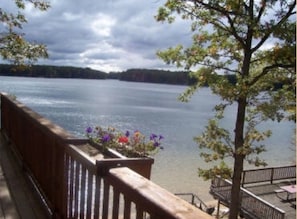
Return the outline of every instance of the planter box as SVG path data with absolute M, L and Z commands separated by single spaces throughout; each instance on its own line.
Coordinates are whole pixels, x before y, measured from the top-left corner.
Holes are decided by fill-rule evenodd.
M 99 166 L 98 169 L 100 175 L 104 175 L 107 174 L 108 170 L 112 168 L 119 167 L 127 167 L 148 179 L 150 179 L 151 173 L 152 164 L 154 163 L 154 159 L 150 157 L 137 157 L 133 158 L 127 157 L 112 149 L 107 149 L 102 152 L 103 150 L 102 146 L 89 141 L 88 139 L 67 139 L 67 143 L 72 145 L 83 151 L 83 152 L 87 154 L 91 157 L 96 160 L 96 164 Z

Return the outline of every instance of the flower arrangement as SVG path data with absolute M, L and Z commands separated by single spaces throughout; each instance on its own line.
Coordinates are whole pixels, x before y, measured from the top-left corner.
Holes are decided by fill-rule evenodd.
M 104 150 L 111 148 L 128 157 L 144 157 L 152 155 L 158 152 L 159 149 L 164 149 L 161 146 L 161 141 L 164 137 L 161 135 L 151 134 L 148 141 L 146 141 L 146 137 L 141 132 L 137 130 L 132 133 L 129 131 L 124 132 L 119 131 L 112 127 L 105 129 L 99 126 L 94 127 L 96 128 L 88 127 L 86 130 L 86 135 L 89 140 L 102 146 Z

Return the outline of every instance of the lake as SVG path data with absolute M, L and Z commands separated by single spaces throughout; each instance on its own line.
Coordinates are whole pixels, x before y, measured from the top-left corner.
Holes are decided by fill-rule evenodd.
M 161 186 L 172 192 L 193 192 L 206 201 L 210 199 L 208 192 L 209 184 L 198 177 L 197 167 L 208 167 L 199 156 L 199 148 L 192 139 L 203 131 L 208 119 L 214 115 L 213 108 L 220 99 L 212 94 L 208 88 L 203 88 L 196 93 L 189 103 L 182 103 L 176 98 L 187 88 L 185 86 L 129 82 L 113 80 L 56 79 L 13 77 L 2 77 L 0 79 L 0 90 L 17 96 L 17 99 L 50 120 L 59 125 L 78 137 L 84 137 L 85 127 L 98 125 L 106 127 L 111 126 L 123 130 L 139 130 L 147 135 L 151 133 L 162 134 L 165 138 L 163 142 L 164 149 L 154 156 L 155 160 L 152 172 L 152 180 Z M 278 123 L 274 122 L 266 122 L 261 125 L 261 129 L 272 129 L 273 136 L 265 141 L 267 151 L 261 156 L 268 162 L 269 166 L 290 165 L 295 162 L 295 138 L 295 123 L 291 122 Z M 222 122 L 222 126 L 234 130 L 235 105 L 227 109 L 225 118 Z

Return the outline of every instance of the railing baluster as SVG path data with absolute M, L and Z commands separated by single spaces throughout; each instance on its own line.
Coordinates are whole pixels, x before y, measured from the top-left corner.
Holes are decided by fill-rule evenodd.
M 130 219 L 131 213 L 131 201 L 126 195 L 124 198 L 124 219 Z
M 142 206 L 138 205 L 136 207 L 136 219 L 143 219 L 144 214 L 144 210 L 143 210 Z
M 112 219 L 118 219 L 119 213 L 119 199 L 120 195 L 119 191 L 115 188 L 113 188 L 113 203 L 112 210 L 113 208 L 112 215 Z
M 81 167 L 81 171 L 80 175 L 81 173 L 80 180 L 81 184 L 80 191 L 80 218 L 84 218 L 85 212 L 86 202 L 85 204 L 86 188 L 86 169 L 82 164 Z
M 80 183 L 79 185 L 80 179 L 80 164 L 77 162 L 75 162 L 75 183 L 74 187 L 75 185 L 74 205 L 74 218 L 78 218 L 79 210 L 79 203 L 80 197 L 79 198 L 80 187 Z
M 104 184 L 103 199 L 103 206 L 102 215 L 102 219 L 108 219 L 109 206 L 109 202 L 110 198 L 109 200 L 110 187 L 109 182 L 108 184 L 107 180 L 104 180 Z
M 92 213 L 92 209 L 93 193 L 93 189 L 94 191 L 93 187 L 94 179 L 93 175 L 90 171 L 86 172 L 88 173 L 87 180 L 88 178 L 87 189 L 87 196 L 86 194 L 87 202 L 87 209 L 86 216 L 88 219 L 91 218 Z
M 96 180 L 95 185 L 96 185 L 95 188 L 95 193 L 94 210 L 94 219 L 98 219 L 100 214 L 100 206 L 101 202 L 100 204 L 101 196 L 101 177 L 97 175 L 95 177 L 95 182 Z
M 69 194 L 68 201 L 68 216 L 69 218 L 73 218 L 73 212 L 74 194 L 74 162 L 71 156 L 67 155 L 67 156 L 69 160 L 69 166 L 70 164 L 69 172 L 68 185 L 68 196 Z

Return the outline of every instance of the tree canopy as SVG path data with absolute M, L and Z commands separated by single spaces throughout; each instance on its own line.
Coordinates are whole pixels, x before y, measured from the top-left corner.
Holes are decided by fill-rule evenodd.
M 11 62 L 18 65 L 29 64 L 38 60 L 38 58 L 47 58 L 48 56 L 46 46 L 44 45 L 33 42 L 29 42 L 22 31 L 23 26 L 27 21 L 27 20 L 23 12 L 28 4 L 32 4 L 37 10 L 46 11 L 49 7 L 49 3 L 45 1 L 41 0 L 13 0 L 17 9 L 16 13 L 9 11 L 5 10 L 0 6 L 0 20 L 2 24 L 0 35 L 0 54 L 3 59 Z
M 180 45 L 158 52 L 159 57 L 169 64 L 174 64 L 191 72 L 192 77 L 198 79 L 196 84 L 189 87 L 180 97 L 182 101 L 188 101 L 193 93 L 204 84 L 208 84 L 214 93 L 221 97 L 221 102 L 215 107 L 216 115 L 210 121 L 202 135 L 195 138 L 202 151 L 201 156 L 208 162 L 216 162 L 216 165 L 207 170 L 199 170 L 200 175 L 206 178 L 211 178 L 218 174 L 232 179 L 231 201 L 229 218 L 236 219 L 240 209 L 239 195 L 241 176 L 245 160 L 258 166 L 267 164 L 258 155 L 266 149 L 260 142 L 271 135 L 270 130 L 262 131 L 257 130 L 257 126 L 260 122 L 270 119 L 280 121 L 287 119 L 295 121 L 296 92 L 296 16 L 296 0 L 290 0 L 193 0 L 167 0 L 164 5 L 160 7 L 156 16 L 157 21 L 173 23 L 177 17 L 191 22 L 190 27 L 193 33 L 191 46 Z M 234 133 L 220 126 L 219 121 L 223 118 L 225 108 L 232 104 L 236 104 L 237 110 L 235 115 Z M 234 84 L 219 75 L 236 74 L 236 84 Z M 225 160 L 228 156 L 234 159 L 233 168 L 226 165 Z M 279 88 L 275 89 L 277 83 L 283 84 Z

